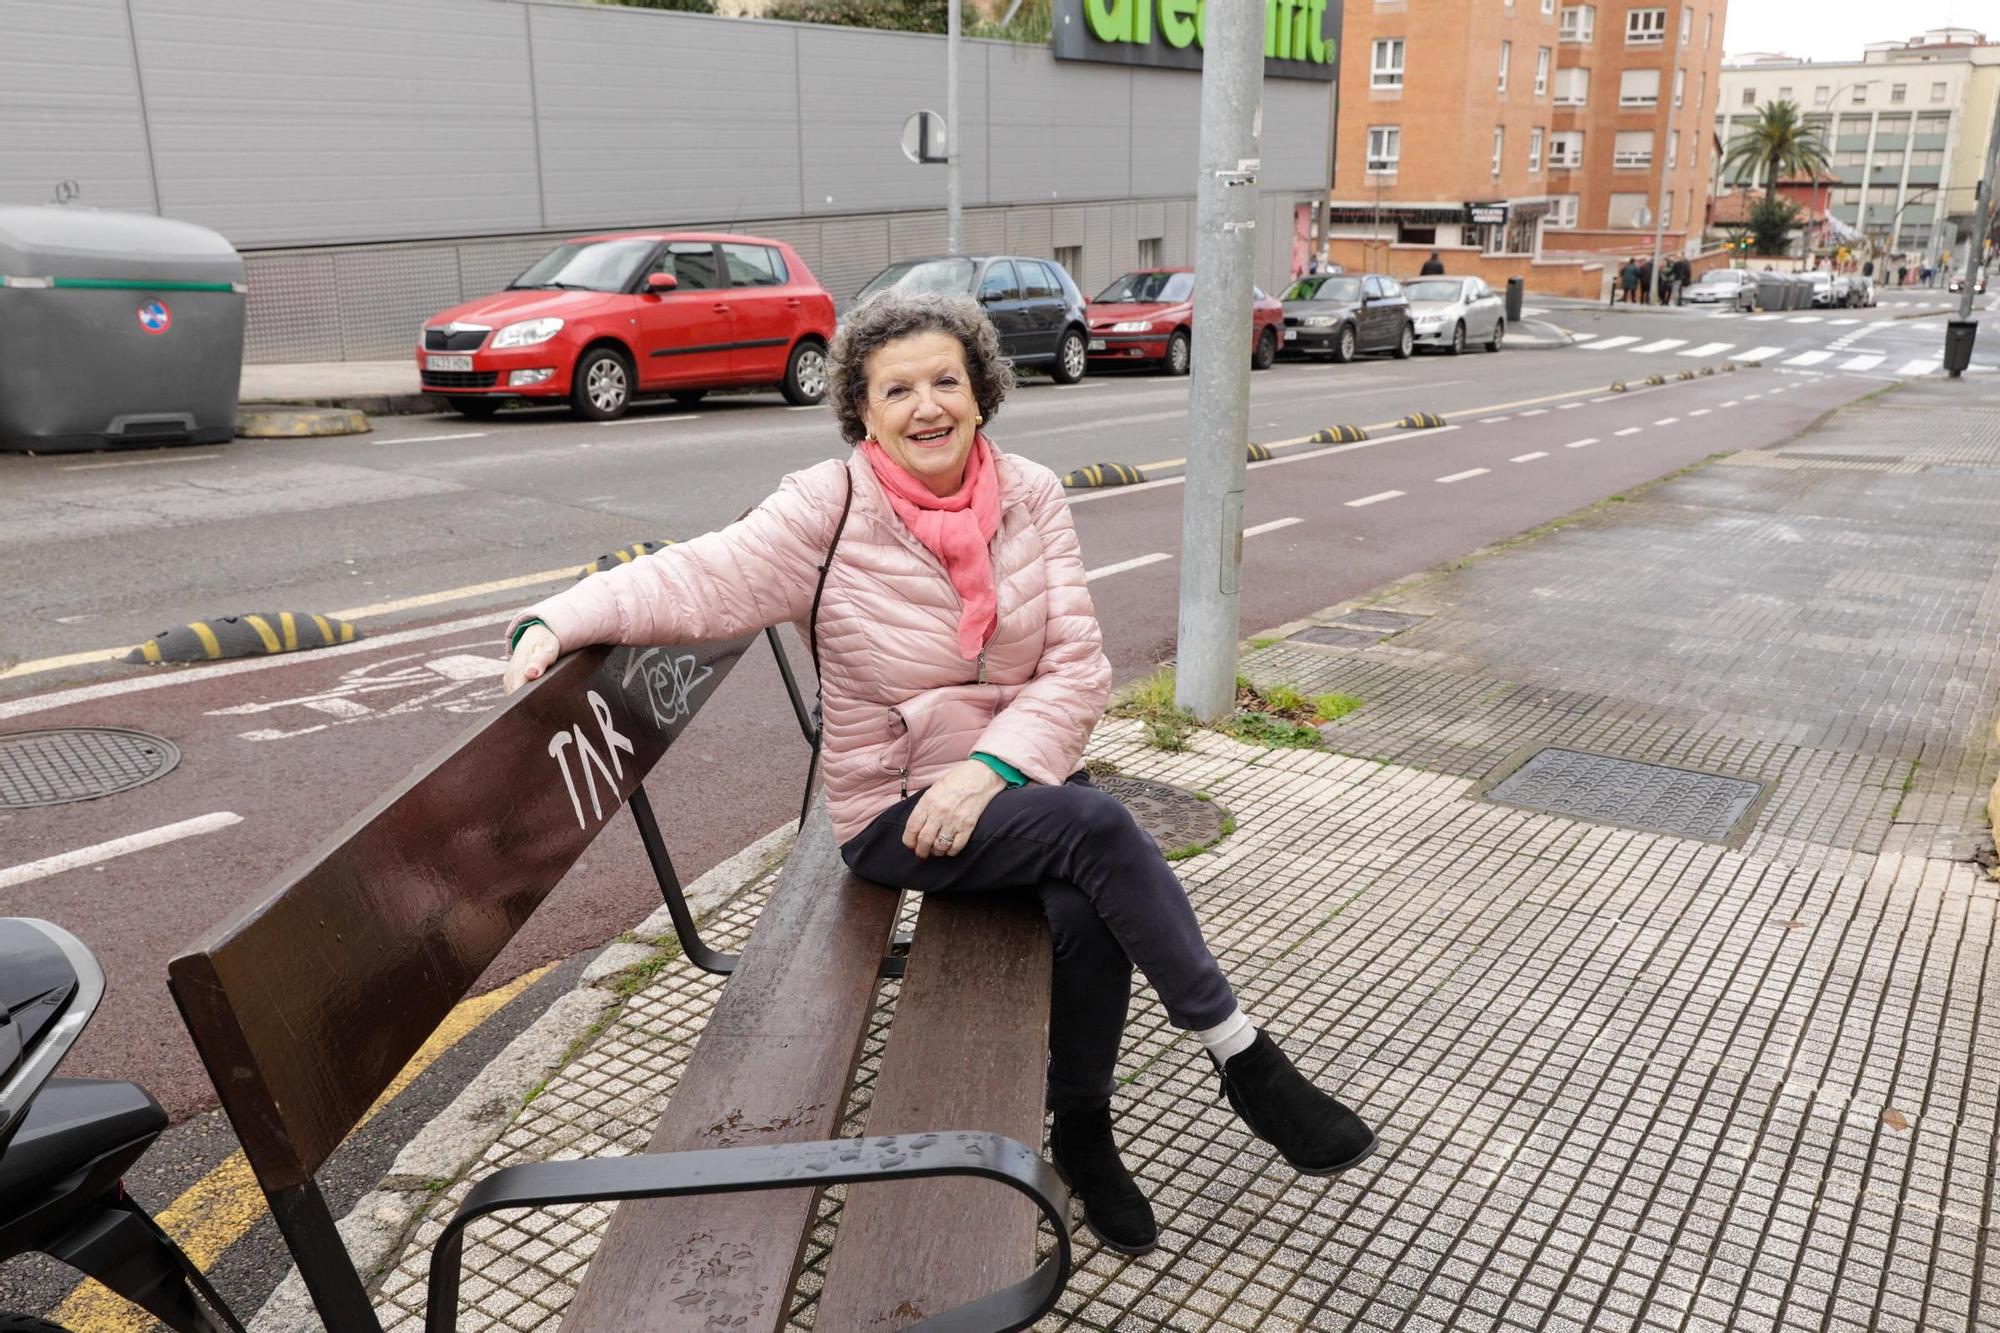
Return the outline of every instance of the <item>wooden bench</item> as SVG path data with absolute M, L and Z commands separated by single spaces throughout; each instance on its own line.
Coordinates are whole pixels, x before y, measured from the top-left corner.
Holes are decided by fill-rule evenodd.
M 380 1325 L 313 1176 L 620 807 L 629 806 L 690 962 L 730 976 L 645 1155 L 511 1166 L 476 1183 L 432 1253 L 427 1330 L 454 1329 L 465 1226 L 492 1211 L 623 1200 L 564 1321 L 572 1331 L 783 1328 L 822 1189 L 849 1186 L 815 1323 L 825 1333 L 859 1329 L 1023 1329 L 1054 1305 L 1071 1267 L 1066 1189 L 1040 1154 L 1050 957 L 1046 930 L 1033 899 L 937 898 L 923 905 L 914 941 L 895 935 L 901 895 L 853 877 L 840 860 L 823 802 L 815 802 L 741 957 L 718 953 L 699 939 L 641 781 L 749 646 L 748 639 L 699 649 L 595 649 L 571 655 L 326 842 L 169 967 L 171 990 L 321 1317 L 337 1333 L 379 1333 Z M 862 1139 L 836 1138 L 882 976 L 901 976 L 902 989 Z M 803 726 L 811 726 L 775 633 L 768 636 Z M 1035 1263 L 1040 1221 L 1054 1229 L 1054 1253 Z

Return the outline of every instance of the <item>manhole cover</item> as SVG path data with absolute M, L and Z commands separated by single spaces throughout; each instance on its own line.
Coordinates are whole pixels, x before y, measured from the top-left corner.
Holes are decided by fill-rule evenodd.
M 1154 839 L 1164 854 L 1212 845 L 1223 837 L 1225 813 L 1214 801 L 1201 799 L 1191 791 L 1166 783 L 1118 775 L 1093 777 L 1094 784 L 1126 805 L 1140 825 Z
M 1420 615 L 1379 610 L 1359 610 L 1335 617 L 1343 625 L 1393 632 L 1401 631 L 1422 622 L 1426 617 Z
M 92 799 L 128 790 L 163 776 L 177 765 L 181 754 L 173 743 L 156 736 L 122 729 L 92 728 L 35 731 L 0 735 L 0 808 L 27 808 Z
M 1760 782 L 1573 750 L 1543 747 L 1484 793 L 1489 800 L 1638 829 L 1724 843 L 1742 830 L 1764 789 Z
M 1383 638 L 1383 630 L 1361 630 L 1330 626 L 1316 626 L 1290 635 L 1291 641 L 1317 645 L 1350 648 L 1374 646 Z

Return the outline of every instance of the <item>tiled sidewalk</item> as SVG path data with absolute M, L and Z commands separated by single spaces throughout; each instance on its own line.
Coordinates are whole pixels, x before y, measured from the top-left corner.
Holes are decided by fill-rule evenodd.
M 1207 1060 L 1139 987 L 1123 1065 L 1120 1129 L 1166 1230 L 1159 1252 L 1129 1260 L 1090 1244 L 1048 1329 L 1737 1330 L 2000 1329 L 1993 1156 L 2000 1119 L 2000 888 L 1974 863 L 1999 714 L 2000 401 L 1981 409 L 1916 386 L 1848 411 L 1788 449 L 1698 470 L 1386 600 L 1422 621 L 1372 647 L 1275 644 L 1246 663 L 1259 679 L 1360 695 L 1364 706 L 1327 732 L 1336 752 L 1266 751 L 1203 732 L 1179 755 L 1146 749 L 1130 723 L 1107 722 L 1091 750 L 1123 771 L 1206 791 L 1237 817 L 1235 836 L 1177 867 L 1247 1008 L 1379 1127 L 1385 1151 L 1344 1180 L 1301 1180 L 1241 1130 L 1218 1098 Z M 607 1029 L 542 1090 L 479 1166 L 641 1148 L 722 983 L 672 963 L 637 990 Z M 1763 780 L 1773 792 L 1740 848 L 1611 826 L 1482 800 L 1476 784 L 1527 745 L 1562 745 Z M 594 1246 L 606 1213 L 582 1207 L 475 1226 L 460 1328 L 525 1330 L 554 1323 Z M 467 1185 L 450 1187 L 384 1284 L 381 1305 L 391 1330 L 418 1329 L 429 1242 Z M 749 930 L 767 885 L 751 884 L 710 925 L 729 944 Z M 812 1327 L 812 1292 L 839 1204 L 829 1199 L 793 1320 Z

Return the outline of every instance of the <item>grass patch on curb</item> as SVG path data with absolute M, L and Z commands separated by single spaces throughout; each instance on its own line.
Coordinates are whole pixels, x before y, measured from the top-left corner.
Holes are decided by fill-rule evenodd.
M 1209 725 L 1214 730 L 1244 742 L 1271 748 L 1319 749 L 1324 745 L 1316 725 L 1340 719 L 1364 705 L 1359 697 L 1343 694 L 1322 694 L 1309 698 L 1293 684 L 1283 683 L 1261 688 L 1239 673 L 1236 682 L 1236 707 L 1229 715 Z M 1135 683 L 1109 711 L 1111 715 L 1140 721 L 1146 742 L 1152 748 L 1171 753 L 1184 751 L 1189 738 L 1200 724 L 1193 714 L 1175 704 L 1175 673 L 1172 667 L 1163 667 Z

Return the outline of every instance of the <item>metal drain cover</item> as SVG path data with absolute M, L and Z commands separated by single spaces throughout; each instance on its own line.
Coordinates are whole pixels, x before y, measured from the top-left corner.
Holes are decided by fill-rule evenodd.
M 1127 806 L 1142 829 L 1152 836 L 1163 853 L 1212 845 L 1223 837 L 1225 812 L 1214 802 L 1197 797 L 1192 791 L 1170 784 L 1119 775 L 1093 777 L 1094 785 Z
M 1377 644 L 1384 636 L 1385 630 L 1364 630 L 1333 626 L 1315 626 L 1290 635 L 1291 641 L 1327 646 L 1350 648 L 1368 647 Z
M 1359 610 L 1335 617 L 1338 622 L 1344 625 L 1393 632 L 1404 630 L 1421 623 L 1427 617 L 1420 615 L 1379 610 Z
M 1725 843 L 1745 835 L 1765 786 L 1761 782 L 1568 749 L 1542 747 L 1482 793 L 1486 798 L 1508 804 L 1633 828 Z
M 157 736 L 123 729 L 82 728 L 0 734 L 0 808 L 28 808 L 93 799 L 135 788 L 166 774 L 178 764 L 181 753 L 173 743 Z

